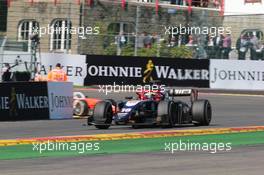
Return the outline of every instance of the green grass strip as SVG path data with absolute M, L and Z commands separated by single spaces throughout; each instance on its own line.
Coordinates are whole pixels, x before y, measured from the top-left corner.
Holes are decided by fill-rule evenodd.
M 206 144 L 217 143 L 222 143 L 224 144 L 231 143 L 231 148 L 244 145 L 251 145 L 264 144 L 264 132 L 263 131 L 259 132 L 237 133 L 227 134 L 205 135 L 195 136 L 173 137 L 154 138 L 136 139 L 121 140 L 111 141 L 104 141 L 82 142 L 70 142 L 66 144 L 74 150 L 67 150 L 53 151 L 43 151 L 41 154 L 40 151 L 33 150 L 33 145 L 21 145 L 0 147 L 0 160 L 15 159 L 46 157 L 76 156 L 87 155 L 93 155 L 123 153 L 135 153 L 146 152 L 165 151 L 165 142 L 168 146 L 169 143 L 175 143 L 179 144 L 180 142 L 185 143 L 197 143 L 201 144 L 206 143 Z M 87 144 L 88 146 L 87 150 L 91 150 L 83 153 L 77 153 L 79 152 L 83 152 L 84 144 Z M 94 150 L 99 148 L 99 150 Z M 94 144 L 98 144 L 97 146 Z M 80 146 L 78 147 L 74 146 Z

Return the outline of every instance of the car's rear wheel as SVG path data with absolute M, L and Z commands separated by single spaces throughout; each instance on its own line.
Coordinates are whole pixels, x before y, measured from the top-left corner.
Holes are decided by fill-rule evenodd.
M 210 124 L 212 117 L 212 110 L 210 102 L 207 100 L 196 100 L 198 101 L 194 101 L 192 107 L 192 114 L 193 120 L 195 123 L 193 124 L 200 126 L 208 126 Z
M 172 127 L 174 125 L 173 120 L 173 102 L 171 101 L 161 101 L 158 105 L 157 115 L 161 123 L 161 126 L 165 128 Z
M 97 103 L 94 109 L 93 118 L 95 125 L 96 128 L 101 129 L 108 129 L 110 126 L 112 122 L 113 113 L 112 108 L 112 104 L 108 101 L 102 101 L 98 103 Z
M 77 116 L 86 116 L 88 114 L 88 110 L 89 110 L 88 106 L 86 102 L 81 100 L 78 100 L 74 101 L 74 107 L 73 114 Z

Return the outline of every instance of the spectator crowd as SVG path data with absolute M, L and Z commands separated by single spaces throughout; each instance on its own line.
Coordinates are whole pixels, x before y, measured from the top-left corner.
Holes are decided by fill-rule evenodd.
M 218 8 L 220 5 L 220 0 L 193 0 L 191 1 L 192 5 L 191 3 L 192 6 L 201 7 L 206 7 L 204 8 L 211 7 Z M 170 0 L 171 4 L 180 5 L 189 5 L 188 2 L 190 1 L 186 0 Z
M 194 58 L 198 58 L 219 59 L 230 59 L 231 52 L 236 52 L 238 60 L 246 60 L 248 53 L 251 60 L 255 60 L 264 59 L 264 44 L 262 40 L 263 36 L 262 32 L 249 31 L 247 32 L 242 32 L 241 36 L 233 44 L 236 46 L 232 48 L 232 40 L 230 33 L 225 34 L 213 35 L 212 34 L 206 35 L 170 35 L 166 40 L 161 38 L 161 36 L 156 33 L 152 33 L 152 34 L 145 32 L 138 34 L 137 41 L 132 35 L 128 36 L 121 32 L 115 38 L 115 44 L 119 45 L 121 49 L 129 43 L 135 46 L 135 42 L 137 42 L 137 48 L 152 48 L 154 44 L 164 42 L 166 46 L 171 48 L 176 47 L 185 46 L 190 48 L 194 53 Z M 232 53 L 232 59 L 235 57 Z

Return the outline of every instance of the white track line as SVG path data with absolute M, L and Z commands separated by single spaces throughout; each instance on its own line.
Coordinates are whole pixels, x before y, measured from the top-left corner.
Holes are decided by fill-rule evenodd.
M 206 95 L 210 95 L 225 96 L 234 96 L 249 97 L 264 97 L 264 95 L 250 94 L 240 94 L 226 93 L 205 93 L 201 92 L 198 94 Z

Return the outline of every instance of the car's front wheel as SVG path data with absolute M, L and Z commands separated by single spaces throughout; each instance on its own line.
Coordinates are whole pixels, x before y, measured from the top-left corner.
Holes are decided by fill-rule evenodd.
M 89 110 L 88 106 L 86 102 L 82 100 L 75 100 L 74 103 L 73 110 L 73 114 L 77 116 L 86 116 L 88 114 L 88 110 Z
M 112 104 L 108 101 L 102 101 L 98 103 L 97 103 L 94 109 L 93 118 L 95 125 L 96 128 L 101 129 L 108 129 L 110 126 L 112 122 L 113 113 L 112 108 Z

